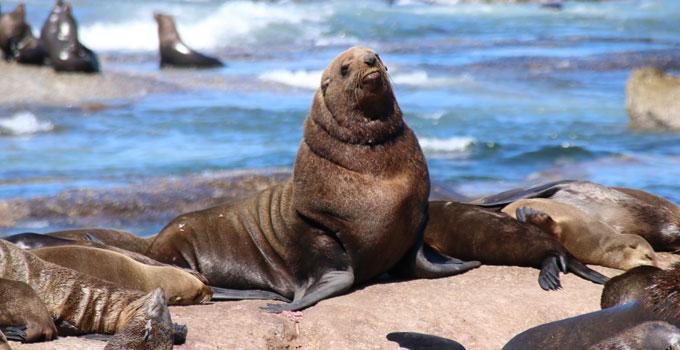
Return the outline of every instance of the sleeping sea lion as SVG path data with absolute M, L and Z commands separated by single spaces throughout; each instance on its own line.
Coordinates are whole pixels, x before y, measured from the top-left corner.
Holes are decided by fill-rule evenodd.
M 65 267 L 108 281 L 127 288 L 150 292 L 158 288 L 164 289 L 169 305 L 189 305 L 203 303 L 209 301 L 212 295 L 211 289 L 195 276 L 173 266 L 152 266 L 140 263 L 122 254 L 113 251 L 91 247 L 72 245 L 67 245 L 35 249 L 29 251 L 44 260 Z
M 143 292 L 121 287 L 85 274 L 44 261 L 36 256 L 15 246 L 8 242 L 0 240 L 0 278 L 22 282 L 30 286 L 42 302 L 54 320 L 60 335 L 75 335 L 91 333 L 113 334 L 125 331 L 129 334 L 130 330 L 125 327 L 134 325 L 130 321 L 150 317 L 143 329 L 137 329 L 137 334 L 143 335 L 146 329 L 157 337 L 145 337 L 145 348 L 135 348 L 122 346 L 113 348 L 130 349 L 168 349 L 172 347 L 173 337 L 165 332 L 155 331 L 153 327 L 173 328 L 162 312 L 155 314 L 151 312 L 168 307 L 158 301 L 163 299 L 161 289 L 147 294 Z
M 154 18 L 158 24 L 160 63 L 160 67 L 191 68 L 212 68 L 225 66 L 222 62 L 216 58 L 204 55 L 191 49 L 182 42 L 176 27 L 174 17 L 172 16 L 160 13 L 154 13 Z
M 664 273 L 662 269 L 652 266 L 639 266 L 612 278 L 606 283 L 601 296 L 601 308 L 606 308 L 631 302 L 640 298 L 644 293 L 646 288 L 652 284 L 652 277 L 657 274 Z
M 65 72 L 75 72 L 94 73 L 99 72 L 99 64 L 98 59 L 95 53 L 80 43 L 78 39 L 78 31 L 77 24 L 72 14 L 72 8 L 70 3 L 65 3 L 61 0 L 57 0 L 53 9 L 42 27 L 40 39 L 47 50 L 50 63 L 56 71 Z
M 522 217 L 522 221 L 518 221 L 504 213 L 499 213 L 472 205 L 453 202 L 431 201 L 429 205 L 429 218 L 425 231 L 425 242 L 441 253 L 465 260 L 477 260 L 484 264 L 535 267 L 541 269 L 538 281 L 543 290 L 556 290 L 560 288 L 559 272 L 571 271 L 585 279 L 602 285 L 608 278 L 588 268 L 567 252 L 554 235 L 543 230 L 553 230 L 554 224 L 550 217 L 541 213 L 532 213 Z
M 608 339 L 618 336 L 630 328 L 648 321 L 663 321 L 680 328 L 680 274 L 676 273 L 659 275 L 653 278 L 653 284 L 648 287 L 640 298 L 635 301 L 566 319 L 549 323 L 532 328 L 519 334 L 509 341 L 502 349 L 506 350 L 520 349 L 524 350 L 541 349 L 586 349 Z
M 27 283 L 0 278 L 0 330 L 6 332 L 10 340 L 26 342 L 26 343 L 48 341 L 57 338 L 57 330 L 48 310 L 32 288 Z M 17 331 L 21 331 L 22 336 L 13 337 Z
M 661 197 L 640 190 L 617 187 L 610 187 L 587 181 L 579 181 L 567 180 L 544 184 L 524 189 L 516 189 L 475 200 L 469 203 L 490 207 L 501 207 L 523 198 L 548 198 L 574 206 L 614 228 L 618 233 L 627 234 L 636 234 L 644 237 L 656 251 L 675 251 L 680 249 L 680 207 Z
M 294 300 L 288 304 L 271 304 L 265 309 L 274 312 L 303 309 L 323 299 L 347 292 L 351 287 L 391 271 L 401 276 L 433 278 L 452 275 L 479 266 L 479 262 L 466 262 L 441 256 L 423 243 L 423 231 L 427 218 L 429 179 L 426 161 L 413 132 L 405 123 L 388 78 L 386 69 L 378 55 L 368 48 L 354 47 L 337 56 L 322 75 L 321 86 L 315 94 L 310 113 L 305 122 L 304 137 L 297 154 L 292 177 L 282 184 L 276 185 L 242 201 L 182 215 L 171 221 L 152 242 L 147 255 L 157 260 L 195 269 L 204 274 L 211 285 L 232 289 L 236 298 L 254 297 L 269 298 L 275 294 Z
M 56 237 L 75 240 L 88 241 L 96 240 L 106 245 L 115 247 L 141 254 L 145 254 L 153 238 L 144 238 L 136 235 L 130 232 L 120 230 L 99 228 L 85 228 L 81 229 L 72 229 L 47 233 L 48 236 Z
M 637 235 L 625 234 L 619 234 L 610 226 L 585 213 L 576 207 L 550 199 L 538 198 L 534 199 L 522 199 L 504 207 L 502 211 L 514 217 L 519 208 L 529 208 L 546 214 L 551 217 L 556 226 L 554 231 L 558 239 L 570 253 L 580 261 L 587 264 L 594 264 L 623 270 L 627 270 L 642 265 L 657 266 L 656 257 L 653 249 L 643 238 Z M 524 210 L 528 212 L 533 210 Z

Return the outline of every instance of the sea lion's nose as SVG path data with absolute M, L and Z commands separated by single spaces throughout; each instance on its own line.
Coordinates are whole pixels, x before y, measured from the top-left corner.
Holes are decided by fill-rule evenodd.
M 365 63 L 369 66 L 373 66 L 376 64 L 377 60 L 375 53 L 368 53 L 364 55 L 363 59 Z

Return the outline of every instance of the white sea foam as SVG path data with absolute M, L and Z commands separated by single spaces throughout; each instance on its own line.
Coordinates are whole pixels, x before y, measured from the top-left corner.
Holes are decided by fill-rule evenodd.
M 466 136 L 460 136 L 443 139 L 435 138 L 420 137 L 419 142 L 424 151 L 436 153 L 457 153 L 464 152 L 467 150 L 477 142 L 477 138 Z
M 434 77 L 430 76 L 426 71 L 413 71 L 411 72 L 396 72 L 391 75 L 391 79 L 395 84 L 422 87 L 440 87 L 458 85 L 474 82 L 474 78 L 468 74 L 463 74 L 459 76 L 451 77 L 450 76 Z
M 179 33 L 188 46 L 198 49 L 217 48 L 257 40 L 257 31 L 275 25 L 277 30 L 281 30 L 281 25 L 294 25 L 293 30 L 304 30 L 303 38 L 313 40 L 305 36 L 320 36 L 320 30 L 315 24 L 324 23 L 324 19 L 332 14 L 320 9 L 318 13 L 304 10 L 304 7 L 290 6 L 260 2 L 240 1 L 231 1 L 223 4 L 209 14 L 193 12 L 177 6 L 169 6 L 163 10 L 175 16 Z M 151 14 L 153 9 L 142 5 L 138 10 L 128 16 L 128 20 L 115 22 L 98 22 L 80 27 L 80 37 L 85 44 L 98 51 L 122 50 L 137 51 L 147 51 L 156 50 L 158 46 L 157 26 Z
M 303 70 L 297 70 L 293 71 L 281 69 L 279 70 L 267 71 L 258 76 L 260 80 L 269 81 L 285 84 L 291 86 L 313 90 L 319 87 L 321 76 L 324 71 L 318 70 L 309 71 Z
M 26 135 L 44 132 L 48 132 L 54 130 L 54 124 L 48 121 L 39 120 L 32 112 L 18 112 L 10 117 L 0 118 L 0 134 L 17 135 Z

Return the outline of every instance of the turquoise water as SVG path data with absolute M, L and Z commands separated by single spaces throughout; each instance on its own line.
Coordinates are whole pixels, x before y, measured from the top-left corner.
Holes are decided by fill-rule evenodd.
M 140 99 L 108 101 L 114 107 L 91 113 L 78 108 L 34 106 L 0 107 L 0 199 L 49 195 L 72 188 L 100 188 L 127 184 L 141 178 L 185 175 L 214 170 L 291 166 L 301 137 L 301 127 L 322 71 L 335 55 L 353 44 L 375 48 L 389 67 L 397 96 L 408 123 L 415 130 L 428 157 L 432 178 L 470 196 L 499 191 L 536 182 L 564 178 L 588 179 L 606 184 L 647 189 L 680 203 L 680 134 L 635 132 L 628 129 L 623 87 L 632 67 L 661 63 L 671 69 L 680 69 L 680 37 L 677 30 L 680 7 L 679 1 L 645 0 L 610 1 L 601 3 L 568 2 L 560 12 L 543 9 L 536 5 L 428 4 L 401 1 L 392 6 L 380 1 L 257 2 L 241 1 L 87 1 L 74 1 L 75 13 L 80 22 L 81 41 L 102 55 L 104 71 L 161 77 L 170 73 L 158 72 L 156 27 L 150 14 L 157 9 L 177 15 L 179 29 L 187 45 L 221 57 L 228 66 L 207 72 L 185 72 L 176 74 L 177 83 L 191 82 L 192 89 L 148 95 Z M 50 1 L 27 1 L 30 20 L 37 29 L 49 12 Z M 210 79 L 218 82 L 204 86 L 194 83 Z M 13 8 L 14 2 L 2 2 L 3 9 Z

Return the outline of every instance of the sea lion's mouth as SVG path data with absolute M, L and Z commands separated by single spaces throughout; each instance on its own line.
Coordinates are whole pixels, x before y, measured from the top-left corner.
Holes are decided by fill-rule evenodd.
M 382 75 L 379 69 L 375 69 L 370 71 L 365 74 L 364 75 L 361 80 L 362 85 L 364 85 L 368 86 L 372 90 L 382 86 Z

